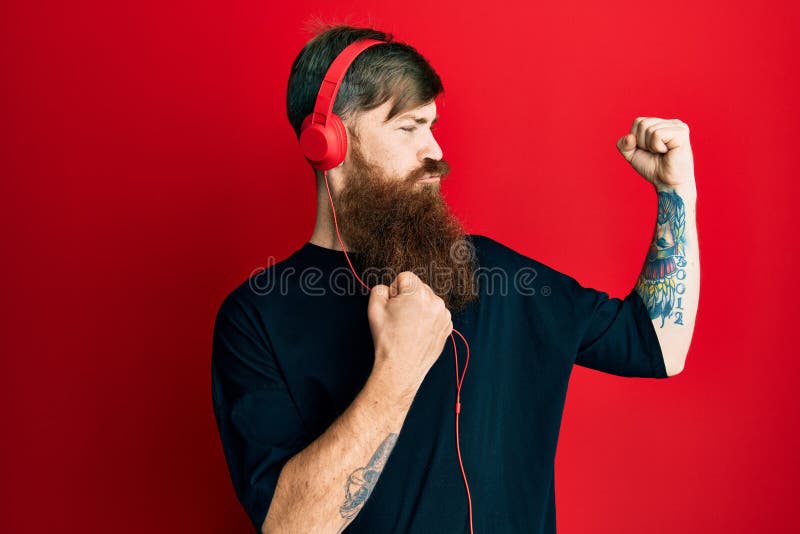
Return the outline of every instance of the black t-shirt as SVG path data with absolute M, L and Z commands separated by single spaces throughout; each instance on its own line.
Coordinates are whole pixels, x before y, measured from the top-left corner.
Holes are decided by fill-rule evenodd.
M 485 236 L 471 235 L 478 261 L 479 298 L 453 317 L 454 328 L 463 334 L 470 345 L 470 359 L 461 394 L 460 448 L 472 497 L 474 529 L 478 533 L 555 533 L 554 460 L 567 387 L 573 363 L 620 376 L 666 378 L 667 374 L 654 326 L 638 293 L 632 291 L 623 299 L 613 298 Z M 264 521 L 282 466 L 321 434 L 361 391 L 374 363 L 374 349 L 367 316 L 368 291 L 355 281 L 342 252 L 307 243 L 289 257 L 248 278 L 225 298 L 216 317 L 211 365 L 213 406 L 234 490 L 258 532 Z M 394 448 L 372 493 L 345 533 L 469 533 L 466 493 L 455 447 L 455 368 L 451 338 L 419 388 Z M 460 370 L 467 350 L 456 334 Z

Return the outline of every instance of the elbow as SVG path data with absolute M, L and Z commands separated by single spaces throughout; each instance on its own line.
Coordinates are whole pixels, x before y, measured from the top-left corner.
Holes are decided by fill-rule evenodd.
M 279 530 L 272 525 L 268 524 L 266 520 L 265 521 L 261 527 L 261 534 L 278 534 Z
M 684 367 L 683 363 L 679 363 L 681 364 L 666 365 L 666 369 L 668 377 L 672 377 L 679 374 L 683 371 Z
M 669 343 L 662 340 L 661 345 L 663 360 L 668 377 L 679 375 L 684 369 L 691 342 L 691 337 L 682 337 L 678 339 L 671 339 Z
M 279 534 L 286 531 L 285 527 L 281 525 L 281 521 L 276 517 L 278 510 L 276 509 L 274 496 L 269 506 L 260 530 L 261 534 Z
M 285 530 L 279 526 L 279 522 L 276 521 L 274 510 L 270 516 L 270 511 L 273 511 L 271 506 L 261 526 L 261 534 L 278 534 Z
M 675 376 L 679 374 L 684 370 L 686 359 L 686 353 L 676 356 L 672 356 L 664 355 L 664 362 L 667 375 L 669 377 Z

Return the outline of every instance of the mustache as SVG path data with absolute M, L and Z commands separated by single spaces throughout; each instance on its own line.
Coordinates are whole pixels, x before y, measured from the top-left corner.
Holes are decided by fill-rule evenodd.
M 450 172 L 450 166 L 448 162 L 444 160 L 435 160 L 427 157 L 423 162 L 422 166 L 410 173 L 407 178 L 406 182 L 415 182 L 427 174 L 440 176 L 443 180 Z

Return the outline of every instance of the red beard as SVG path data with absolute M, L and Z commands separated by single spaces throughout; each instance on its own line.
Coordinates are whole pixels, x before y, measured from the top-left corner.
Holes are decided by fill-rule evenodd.
M 428 174 L 440 175 L 442 180 L 449 172 L 449 164 L 442 160 L 426 159 L 422 167 L 415 170 L 402 180 L 387 178 L 380 169 L 366 161 L 355 141 L 351 148 L 351 167 L 346 184 L 336 200 L 336 211 L 340 232 L 348 248 L 348 254 L 353 255 L 364 268 L 363 280 L 371 287 L 377 284 L 389 285 L 400 272 L 412 271 L 438 295 L 452 312 L 458 311 L 477 297 L 474 277 L 477 261 L 471 239 L 464 232 L 460 223 L 444 201 L 437 183 L 417 183 L 418 179 Z

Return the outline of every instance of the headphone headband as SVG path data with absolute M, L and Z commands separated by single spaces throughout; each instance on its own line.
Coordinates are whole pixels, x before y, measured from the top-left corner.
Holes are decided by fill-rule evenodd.
M 350 65 L 360 53 L 372 46 L 388 42 L 374 39 L 362 39 L 349 45 L 337 55 L 327 70 L 317 95 L 313 112 L 304 119 L 300 129 L 300 145 L 305 157 L 315 169 L 327 171 L 341 164 L 345 158 L 347 150 L 347 132 L 344 123 L 332 110 L 341 84 Z
M 349 66 L 361 52 L 374 45 L 387 43 L 387 41 L 372 39 L 362 39 L 347 46 L 334 60 L 328 68 L 319 90 L 311 118 L 311 123 L 325 126 L 332 112 L 336 96 Z

